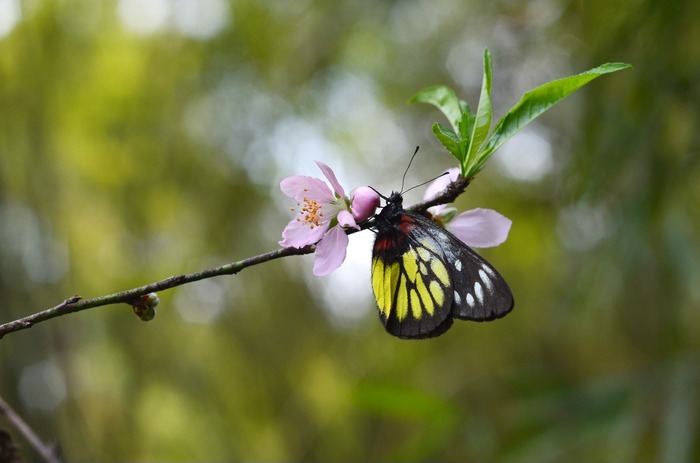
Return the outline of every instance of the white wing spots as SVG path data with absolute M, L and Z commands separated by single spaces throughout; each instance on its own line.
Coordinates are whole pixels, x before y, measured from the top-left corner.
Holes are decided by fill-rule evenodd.
M 479 282 L 475 282 L 474 285 L 474 290 L 476 297 L 480 304 L 483 304 L 484 298 L 483 290 L 481 285 Z
M 494 277 L 496 276 L 494 271 L 489 267 L 487 265 L 483 265 L 482 264 L 481 269 L 491 276 Z
M 493 289 L 493 284 L 486 273 L 481 268 L 478 272 L 479 276 L 487 289 L 490 293 Z
M 461 272 L 462 266 L 462 262 L 458 259 L 456 260 L 455 261 L 454 266 L 457 271 L 457 272 Z
M 474 298 L 471 293 L 467 293 L 466 298 L 467 303 L 470 307 L 474 307 L 475 302 Z
M 455 289 L 453 296 L 454 301 L 458 306 L 461 302 L 461 297 L 457 291 Z

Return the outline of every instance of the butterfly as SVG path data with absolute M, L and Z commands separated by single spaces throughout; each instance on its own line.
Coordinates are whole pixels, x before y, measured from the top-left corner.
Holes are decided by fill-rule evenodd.
M 402 193 L 393 192 L 388 198 L 380 194 L 387 203 L 375 217 L 376 236 L 372 256 L 371 280 L 380 318 L 389 333 L 400 338 L 417 339 L 439 336 L 449 329 L 455 318 L 476 321 L 490 321 L 504 316 L 512 310 L 514 301 L 510 288 L 501 275 L 487 262 L 463 242 L 443 227 L 421 214 L 404 210 Z

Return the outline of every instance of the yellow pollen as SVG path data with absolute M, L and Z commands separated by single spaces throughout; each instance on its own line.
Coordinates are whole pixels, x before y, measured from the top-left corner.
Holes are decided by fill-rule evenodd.
M 307 197 L 303 197 L 303 203 L 297 203 L 299 207 L 299 216 L 295 219 L 301 222 L 305 225 L 310 225 L 311 229 L 321 226 L 321 220 L 323 216 L 323 212 L 321 210 L 322 205 L 318 203 L 315 199 L 311 199 Z M 291 210 L 295 210 L 295 208 L 290 208 Z

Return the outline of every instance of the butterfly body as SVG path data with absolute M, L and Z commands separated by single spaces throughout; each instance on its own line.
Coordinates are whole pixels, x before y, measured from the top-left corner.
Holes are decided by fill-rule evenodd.
M 487 321 L 505 316 L 513 307 L 513 296 L 506 282 L 491 265 L 451 233 L 425 216 L 403 209 L 402 203 L 403 199 L 400 193 L 392 193 L 382 210 L 375 218 L 377 231 L 372 258 L 372 285 L 382 322 L 389 333 L 402 338 L 427 338 L 441 335 L 451 326 L 454 318 L 477 321 Z

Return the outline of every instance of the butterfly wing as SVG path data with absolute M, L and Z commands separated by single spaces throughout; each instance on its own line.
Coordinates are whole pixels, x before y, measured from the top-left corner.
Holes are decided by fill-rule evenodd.
M 418 215 L 401 210 L 395 217 L 393 226 L 389 228 L 380 228 L 374 244 L 372 266 L 372 285 L 382 322 L 389 333 L 402 338 L 424 338 L 437 336 L 445 332 L 452 324 L 451 308 L 453 304 L 453 273 L 446 266 L 441 244 L 427 228 Z M 438 225 L 429 221 L 434 227 Z
M 469 247 L 447 230 L 424 217 L 417 214 L 411 214 L 418 223 L 422 224 L 421 228 L 439 247 L 442 252 L 439 257 L 450 272 L 452 283 L 450 290 L 452 294 L 452 316 L 461 319 L 477 321 L 484 321 L 493 320 L 504 316 L 511 311 L 514 305 L 514 301 L 510 288 L 504 279 L 492 266 Z

